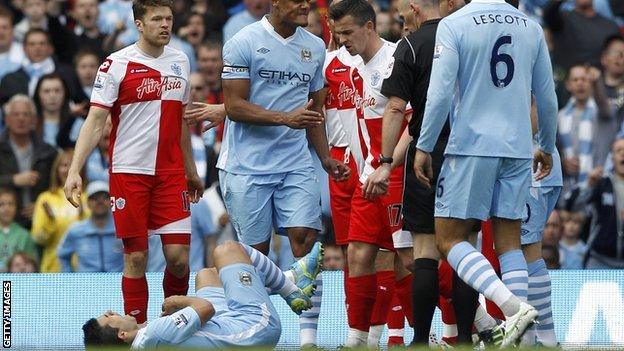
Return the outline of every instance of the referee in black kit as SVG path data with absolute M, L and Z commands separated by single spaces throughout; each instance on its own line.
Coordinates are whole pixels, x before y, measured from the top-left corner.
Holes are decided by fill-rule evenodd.
M 439 252 L 436 246 L 434 222 L 435 183 L 428 189 L 423 187 L 417 180 L 413 167 L 417 141 L 420 133 L 433 61 L 436 31 L 441 18 L 440 11 L 447 12 L 446 6 L 450 7 L 448 12 L 456 10 L 465 4 L 463 0 L 442 1 L 438 0 L 400 0 L 399 10 L 403 6 L 408 12 L 404 17 L 405 30 L 416 29 L 400 41 L 394 54 L 394 66 L 391 74 L 383 83 L 381 91 L 389 100 L 384 112 L 382 132 L 382 153 L 384 157 L 398 156 L 403 153 L 399 150 L 395 150 L 408 100 L 413 110 L 408 130 L 411 137 L 406 157 L 403 207 L 404 229 L 411 232 L 413 240 L 414 261 L 412 266 L 414 275 L 413 284 L 414 344 L 427 344 L 432 318 L 439 299 L 438 270 Z M 478 294 L 454 273 L 452 298 L 457 321 L 459 343 L 470 343 Z M 443 156 L 450 132 L 448 119 L 431 154 L 434 173 L 433 179 L 437 180 L 443 161 Z M 396 160 L 391 164 L 383 163 L 368 180 L 382 192 L 392 168 L 401 164 L 401 160 Z

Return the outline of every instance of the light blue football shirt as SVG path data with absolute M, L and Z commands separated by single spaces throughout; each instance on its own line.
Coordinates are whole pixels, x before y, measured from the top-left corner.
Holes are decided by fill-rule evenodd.
M 536 96 L 539 119 L 538 143 L 541 149 L 549 153 L 554 153 L 556 130 L 557 104 L 550 60 L 542 29 L 538 24 L 516 9 L 502 0 L 475 0 L 441 21 L 437 31 L 433 65 L 422 129 L 417 147 L 428 152 L 432 151 L 449 111 L 457 82 L 458 88 L 458 103 L 453 114 L 453 124 L 445 153 L 451 155 L 486 156 L 531 159 L 533 152 L 530 118 L 531 90 Z
M 224 45 L 223 52 L 224 65 L 222 79 L 250 79 L 249 101 L 268 110 L 288 112 L 305 106 L 309 98 L 309 93 L 322 89 L 324 85 L 323 68 L 325 57 L 325 48 L 322 40 L 299 27 L 290 38 L 283 38 L 274 30 L 266 16 L 262 20 L 245 27 Z M 286 126 L 265 126 L 236 122 L 226 119 L 224 136 L 217 167 L 230 173 L 255 175 L 284 173 L 299 169 L 312 167 L 312 161 L 308 146 L 305 130 L 292 129 Z

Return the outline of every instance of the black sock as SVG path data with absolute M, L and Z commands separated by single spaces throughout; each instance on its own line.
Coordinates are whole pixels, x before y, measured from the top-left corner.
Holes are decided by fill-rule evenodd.
M 438 267 L 438 261 L 426 258 L 414 259 L 412 289 L 414 330 L 414 338 L 411 344 L 428 344 L 429 336 L 432 320 L 439 298 Z
M 468 343 L 472 344 L 472 327 L 473 327 L 478 299 L 478 293 L 458 276 L 456 272 L 454 272 L 453 279 L 452 300 L 456 318 L 458 334 L 457 341 L 459 343 Z

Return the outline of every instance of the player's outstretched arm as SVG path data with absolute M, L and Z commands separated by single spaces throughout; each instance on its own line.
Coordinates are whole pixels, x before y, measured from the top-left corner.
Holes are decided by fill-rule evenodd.
M 65 196 L 74 207 L 78 208 L 80 203 L 80 196 L 83 186 L 80 171 L 83 168 L 87 158 L 99 142 L 102 136 L 106 121 L 110 110 L 93 105 L 92 104 L 85 122 L 81 128 L 76 144 L 67 179 L 64 186 L 64 190 Z
M 161 316 L 167 316 L 187 307 L 191 307 L 198 315 L 202 325 L 204 324 L 214 316 L 215 312 L 214 307 L 208 300 L 196 297 L 184 296 L 170 296 L 163 301 L 162 308 L 162 312 Z
M 194 107 L 185 109 L 184 119 L 189 125 L 193 125 L 197 123 L 202 123 L 206 121 L 211 122 L 202 126 L 201 132 L 203 133 L 223 122 L 226 116 L 226 113 L 224 104 L 211 104 L 200 102 L 193 102 L 190 104 Z
M 325 127 L 325 125 L 322 121 L 320 124 L 311 126 L 306 129 L 308 141 L 312 144 L 326 172 L 337 181 L 347 180 L 350 175 L 350 168 L 338 161 L 331 158 L 329 154 L 329 149 Z M 322 116 L 323 106 L 327 93 L 327 89 L 322 89 L 320 90 L 309 94 L 310 101 L 308 105 L 311 110 Z
M 204 185 L 198 174 L 193 156 L 192 148 L 189 129 L 187 123 L 182 123 L 181 132 L 181 138 L 180 140 L 187 183 L 187 187 L 189 192 L 189 200 L 193 203 L 197 203 L 203 195 Z
M 540 46 L 537 58 L 533 68 L 532 85 L 532 89 L 536 99 L 538 118 L 538 141 L 540 149 L 548 154 L 553 154 L 555 145 L 558 109 L 551 63 L 543 33 L 540 28 Z
M 310 101 L 305 105 L 288 112 L 275 111 L 269 110 L 248 101 L 249 97 L 250 82 L 249 79 L 223 79 L 224 104 L 228 117 L 231 121 L 260 125 L 285 125 L 292 128 L 301 129 L 322 125 L 323 121 L 322 115 L 318 111 L 309 110 L 313 102 Z

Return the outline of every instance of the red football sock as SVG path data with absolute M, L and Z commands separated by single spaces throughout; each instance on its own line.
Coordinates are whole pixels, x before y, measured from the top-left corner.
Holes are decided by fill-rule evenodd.
M 122 276 L 122 292 L 124 303 L 124 313 L 135 317 L 138 323 L 144 323 L 147 318 L 148 294 L 148 287 L 146 278 L 144 276 L 140 278 L 129 278 L 125 276 Z
M 376 283 L 376 275 L 374 274 L 356 277 L 349 277 L 347 280 L 347 314 L 349 327 L 369 333 L 370 323 L 372 313 L 376 298 L 376 292 L 377 288 Z
M 391 270 L 386 271 L 379 271 L 376 273 L 377 291 L 375 304 L 373 307 L 373 311 L 371 317 L 371 325 L 382 325 L 386 324 L 387 319 L 395 289 L 395 273 Z
M 392 299 L 391 307 L 387 319 L 387 325 L 389 338 L 388 341 L 388 347 L 395 346 L 400 346 L 404 345 L 404 334 L 405 316 L 399 299 L 395 289 Z
M 455 314 L 454 309 L 450 301 L 444 297 L 440 296 L 438 308 L 439 307 L 441 311 L 441 317 L 443 324 L 443 329 L 442 340 L 451 345 L 455 345 L 457 342 L 457 330 Z
M 176 295 L 187 295 L 188 290 L 189 286 L 189 272 L 188 268 L 184 276 L 180 277 L 175 276 L 168 268 L 165 268 L 163 280 L 163 289 L 165 298 Z
M 410 326 L 413 326 L 412 288 L 412 282 L 413 274 L 410 274 L 396 281 L 396 292 L 399 299 L 403 308 L 403 312 L 409 322 Z

